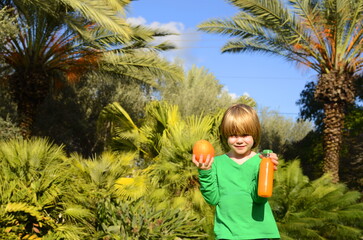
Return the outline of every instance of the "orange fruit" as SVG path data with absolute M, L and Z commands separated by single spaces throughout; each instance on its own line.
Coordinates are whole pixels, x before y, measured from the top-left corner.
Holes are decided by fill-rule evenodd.
M 200 155 L 203 155 L 203 162 L 205 162 L 207 155 L 210 155 L 210 157 L 214 157 L 215 151 L 212 145 L 209 141 L 205 140 L 198 140 L 193 146 L 193 154 L 194 154 L 197 161 L 199 161 L 200 157 Z

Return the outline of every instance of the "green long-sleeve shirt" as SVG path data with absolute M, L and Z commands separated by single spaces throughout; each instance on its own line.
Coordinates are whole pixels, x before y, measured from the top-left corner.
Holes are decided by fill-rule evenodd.
M 242 164 L 236 163 L 225 154 L 214 158 L 211 170 L 199 170 L 199 178 L 201 185 L 201 191 L 206 201 L 210 204 L 216 206 L 214 225 L 214 229 L 217 239 L 240 239 L 280 238 L 276 223 L 269 204 L 266 198 L 259 197 L 257 194 L 257 189 L 259 165 L 261 160 L 258 154 L 252 157 Z

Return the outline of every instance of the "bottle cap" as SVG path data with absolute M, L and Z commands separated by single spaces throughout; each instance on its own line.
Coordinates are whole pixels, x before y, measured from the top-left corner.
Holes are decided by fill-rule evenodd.
M 266 150 L 263 150 L 262 155 L 265 155 L 263 156 L 268 157 L 270 153 L 273 153 L 273 151 L 268 149 L 264 149 Z

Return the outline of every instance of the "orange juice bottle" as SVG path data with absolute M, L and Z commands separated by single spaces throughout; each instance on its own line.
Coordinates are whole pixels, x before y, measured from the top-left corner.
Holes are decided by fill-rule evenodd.
M 274 174 L 274 164 L 273 164 L 271 159 L 269 156 L 270 153 L 272 153 L 272 150 L 264 150 L 262 153 L 263 157 L 260 163 L 259 175 L 258 182 L 258 195 L 261 197 L 266 197 L 264 198 L 271 197 L 272 195 L 273 184 Z

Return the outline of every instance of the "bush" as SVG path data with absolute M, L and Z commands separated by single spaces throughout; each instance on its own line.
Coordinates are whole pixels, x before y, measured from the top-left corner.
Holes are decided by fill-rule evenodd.
M 362 237 L 363 219 L 363 203 L 358 203 L 361 195 L 358 191 L 349 191 L 344 184 L 333 184 L 330 175 L 325 175 L 313 181 L 309 181 L 307 177 L 302 174 L 299 161 L 296 160 L 288 164 L 283 164 L 276 173 L 274 192 L 270 202 L 276 218 L 282 239 L 314 239 L 345 240 L 359 239 Z
M 9 118 L 5 119 L 4 119 L 0 117 L 0 130 L 1 128 L 0 136 L 0 140 L 8 140 L 14 138 L 20 138 L 21 136 L 21 131 L 14 123 L 13 124 Z

